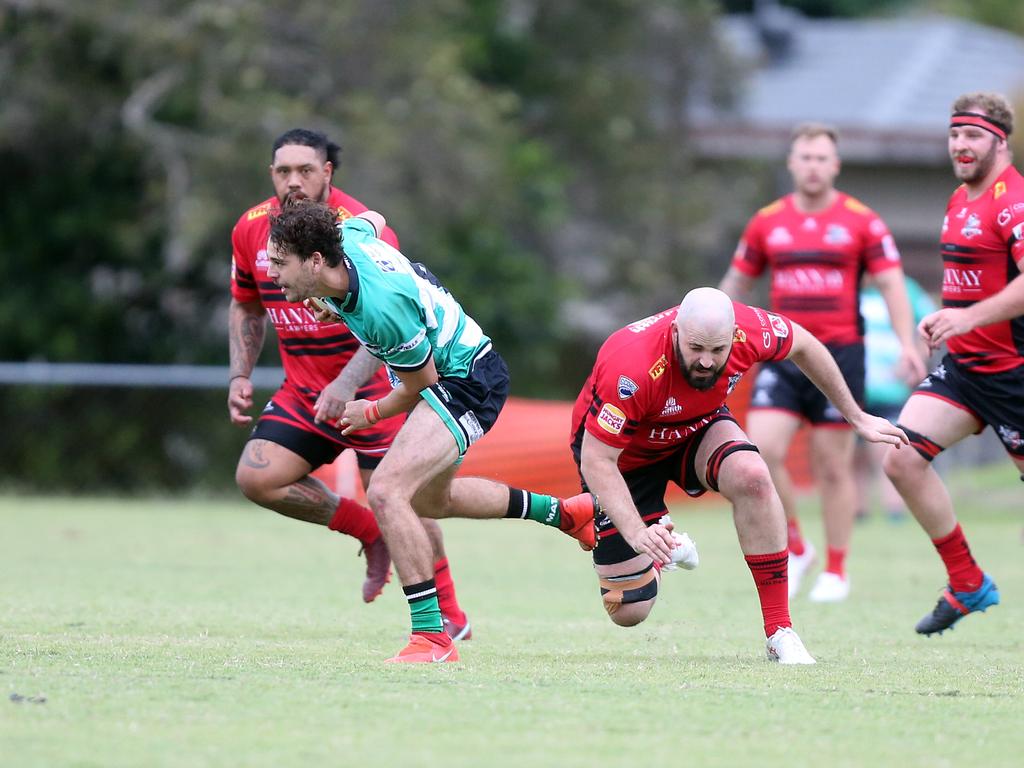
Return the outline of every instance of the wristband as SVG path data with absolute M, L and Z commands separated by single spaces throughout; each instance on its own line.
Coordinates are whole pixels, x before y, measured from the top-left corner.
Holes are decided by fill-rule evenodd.
M 375 400 L 369 403 L 364 410 L 364 417 L 370 425 L 375 424 L 380 421 L 382 417 L 379 408 L 379 401 Z

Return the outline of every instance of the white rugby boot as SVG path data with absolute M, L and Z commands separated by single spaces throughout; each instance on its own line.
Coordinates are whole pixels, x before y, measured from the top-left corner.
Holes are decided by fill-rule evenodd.
M 800 555 L 796 555 L 790 552 L 788 556 L 788 593 L 790 598 L 795 597 L 807 572 L 816 560 L 816 552 L 813 546 L 810 542 L 805 540 L 805 547 L 804 552 Z
M 780 627 L 766 642 L 767 659 L 783 664 L 801 664 L 808 665 L 816 663 L 815 659 L 809 654 L 796 632 L 790 627 Z
M 840 602 L 846 600 L 850 592 L 850 581 L 848 576 L 842 576 L 828 571 L 824 571 L 818 575 L 813 587 L 808 596 L 809 601 L 821 603 L 826 602 Z

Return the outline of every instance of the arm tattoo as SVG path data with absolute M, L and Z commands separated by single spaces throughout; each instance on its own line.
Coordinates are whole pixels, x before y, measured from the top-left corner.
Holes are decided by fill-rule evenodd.
M 361 345 L 338 376 L 338 380 L 345 383 L 354 391 L 366 384 L 372 375 L 379 369 L 382 364 L 380 360 L 374 357 Z
M 244 305 L 233 300 L 229 312 L 229 336 L 230 378 L 250 375 L 261 352 L 266 334 L 266 322 L 262 308 L 255 309 L 253 304 Z

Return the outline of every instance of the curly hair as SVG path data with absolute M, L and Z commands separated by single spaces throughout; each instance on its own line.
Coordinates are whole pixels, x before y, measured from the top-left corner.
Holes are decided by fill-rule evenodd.
M 951 113 L 975 111 L 981 111 L 1000 125 L 1005 128 L 1007 136 L 1013 132 L 1014 110 L 1009 100 L 1001 94 L 993 92 L 974 92 L 961 95 L 951 105 Z
M 301 261 L 306 261 L 314 252 L 318 252 L 324 257 L 325 263 L 332 267 L 338 266 L 342 259 L 341 237 L 335 210 L 326 204 L 307 199 L 302 199 L 284 207 L 281 212 L 271 216 L 269 241 L 280 251 L 296 254 Z

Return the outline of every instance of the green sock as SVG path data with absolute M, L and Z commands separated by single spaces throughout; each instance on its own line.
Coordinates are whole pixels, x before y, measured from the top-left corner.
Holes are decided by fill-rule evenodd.
M 426 632 L 439 633 L 444 631 L 434 578 L 427 581 L 413 585 L 403 586 L 403 590 L 409 603 L 412 627 L 412 632 Z
M 558 498 L 546 495 L 532 493 L 521 489 L 509 488 L 510 495 L 508 508 L 505 517 L 509 518 L 530 519 L 550 526 L 559 527 L 561 520 L 561 505 Z

